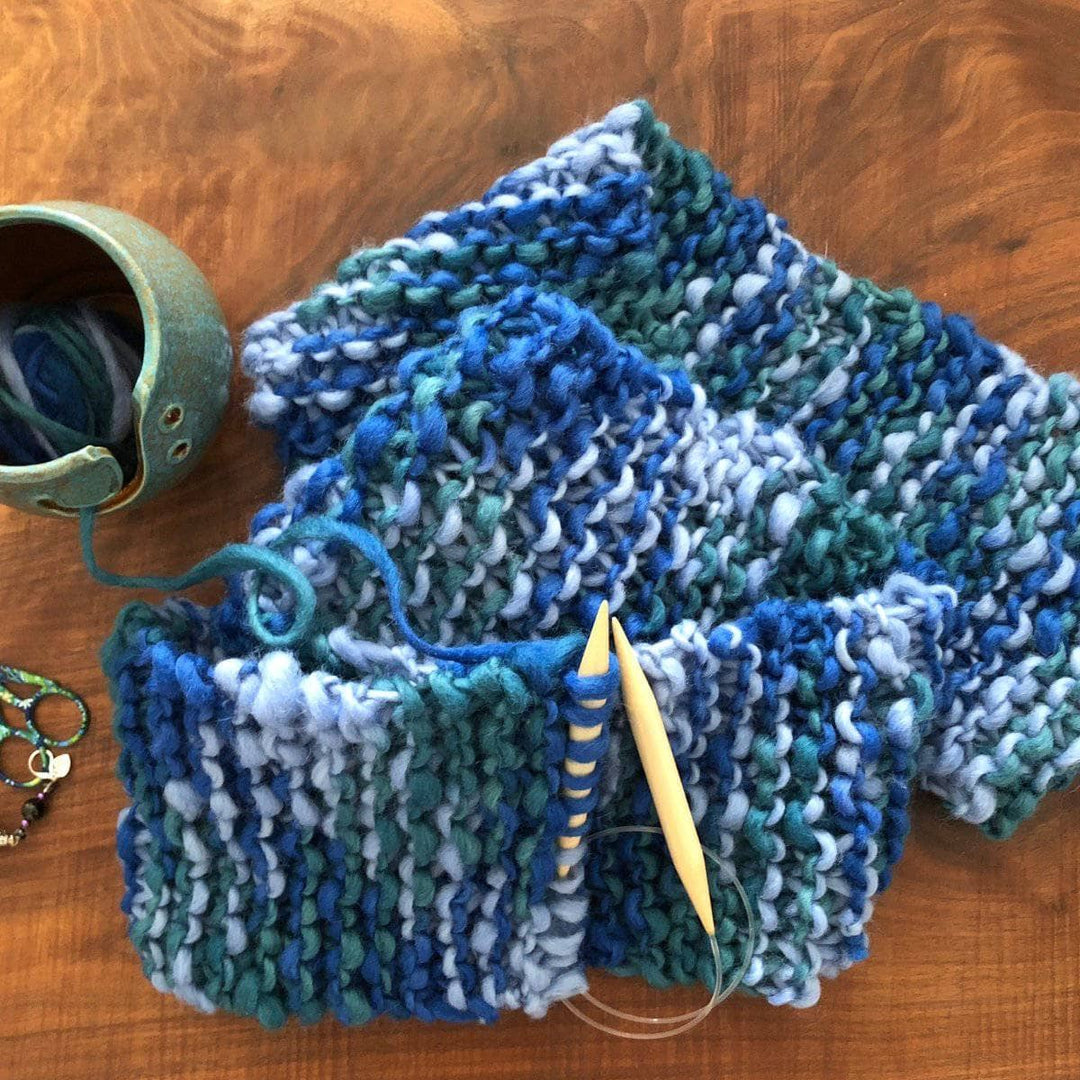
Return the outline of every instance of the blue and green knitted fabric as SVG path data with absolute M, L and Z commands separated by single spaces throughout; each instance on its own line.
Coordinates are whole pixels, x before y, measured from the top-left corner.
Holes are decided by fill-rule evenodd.
M 589 828 L 653 821 L 652 805 L 618 701 L 616 664 L 603 686 L 574 676 L 584 632 L 605 597 L 624 624 L 656 692 L 703 841 L 722 857 L 713 890 L 723 962 L 733 971 L 749 933 L 755 953 L 742 985 L 778 1004 L 812 1005 L 826 977 L 865 956 L 872 903 L 902 851 L 912 784 L 940 793 L 954 813 L 1003 837 L 1080 767 L 1075 649 L 1078 389 L 1067 376 L 1046 381 L 958 317 L 851 277 L 809 254 L 757 200 L 737 198 L 704 156 L 678 145 L 642 102 L 619 107 L 455 211 L 428 215 L 405 238 L 351 256 L 310 299 L 252 326 L 244 350 L 255 420 L 275 426 L 288 473 L 282 499 L 255 514 L 250 540 L 293 562 L 316 590 L 315 616 L 301 618 L 294 593 L 266 574 L 238 575 L 215 610 L 180 602 L 127 608 L 106 651 L 130 805 L 119 826 L 131 933 L 153 983 L 205 1008 L 228 1008 L 273 1024 L 332 1011 L 349 1023 L 377 1014 L 484 1020 L 515 1006 L 534 1014 L 584 987 L 587 966 L 641 974 L 657 985 L 712 978 L 710 952 L 660 841 L 635 835 L 561 851 L 570 813 L 561 793 L 568 728 L 584 700 L 608 697 L 601 738 L 570 751 L 598 763 Z M 730 876 L 747 888 L 758 918 L 747 928 Z

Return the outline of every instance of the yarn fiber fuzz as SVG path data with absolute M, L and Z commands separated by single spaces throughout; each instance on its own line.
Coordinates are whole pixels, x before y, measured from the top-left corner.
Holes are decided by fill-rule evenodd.
M 256 513 L 250 539 L 290 558 L 317 590 L 315 621 L 288 650 L 263 648 L 250 618 L 286 634 L 295 617 L 293 594 L 262 574 L 237 576 L 215 610 L 180 602 L 126 608 L 106 649 L 128 807 L 118 830 L 131 934 L 153 983 L 198 1005 L 254 1015 L 268 1026 L 332 1011 L 347 1023 L 378 1015 L 489 1020 L 508 1007 L 536 1014 L 585 986 L 585 966 L 642 974 L 656 985 L 712 978 L 703 934 L 660 843 L 634 835 L 560 852 L 570 814 L 561 793 L 568 727 L 581 700 L 607 698 L 602 737 L 576 751 L 598 765 L 590 827 L 654 821 L 651 801 L 617 701 L 617 666 L 601 684 L 575 677 L 582 636 L 604 598 L 623 622 L 656 692 L 703 841 L 722 856 L 713 884 L 722 960 L 732 971 L 750 934 L 755 954 L 742 985 L 778 1004 L 813 1005 L 827 977 L 866 955 L 866 921 L 903 848 L 913 783 L 941 795 L 953 813 L 1003 838 L 1080 767 L 1077 697 L 1077 384 L 1066 375 L 1043 379 L 1006 348 L 983 341 L 966 320 L 851 276 L 809 253 L 757 200 L 738 198 L 705 156 L 677 144 L 644 103 L 629 103 L 554 145 L 546 156 L 500 179 L 481 200 L 423 218 L 404 238 L 353 254 L 311 298 L 252 326 L 243 353 L 255 422 L 274 426 L 288 472 L 282 500 Z M 359 549 L 304 529 L 329 520 L 376 535 L 402 576 L 404 617 L 432 646 L 405 639 L 387 583 Z M 759 918 L 747 928 L 729 878 L 745 886 Z

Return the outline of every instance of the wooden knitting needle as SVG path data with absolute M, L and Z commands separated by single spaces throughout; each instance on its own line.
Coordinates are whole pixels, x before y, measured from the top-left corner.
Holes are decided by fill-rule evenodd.
M 609 606 L 606 600 L 600 605 L 588 638 L 578 670 L 579 677 L 606 675 L 609 669 Z M 591 793 L 591 784 L 584 779 L 595 771 L 595 762 L 584 763 L 571 760 L 568 756 L 564 762 L 565 771 L 572 777 L 581 778 L 582 787 L 563 787 L 562 794 L 571 799 L 585 798 Z M 585 742 L 600 736 L 603 724 L 585 727 L 571 723 L 569 730 L 570 742 Z M 559 846 L 564 850 L 573 850 L 581 843 L 581 835 L 559 837 Z M 587 819 L 587 813 L 571 814 L 569 825 L 576 829 L 583 825 Z M 588 709 L 602 708 L 607 700 L 584 700 L 579 704 Z M 567 865 L 560 865 L 557 872 L 559 877 L 565 877 L 570 869 Z
M 619 662 L 622 693 L 632 732 L 675 869 L 706 932 L 711 936 L 716 932 L 703 851 L 655 696 L 619 621 L 613 618 L 615 650 Z

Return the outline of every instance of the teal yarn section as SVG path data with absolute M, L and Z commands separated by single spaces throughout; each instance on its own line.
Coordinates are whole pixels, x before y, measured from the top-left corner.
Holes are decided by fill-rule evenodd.
M 315 611 L 316 597 L 308 580 L 290 561 L 263 547 L 247 544 L 230 544 L 215 552 L 183 574 L 172 576 L 119 574 L 100 567 L 94 550 L 93 539 L 96 509 L 90 506 L 81 510 L 79 515 L 80 545 L 84 563 L 92 577 L 103 585 L 126 588 L 148 588 L 163 591 L 180 591 L 210 580 L 250 571 L 272 576 L 290 590 L 293 601 L 293 619 L 288 631 L 278 634 L 264 627 L 254 604 L 249 605 L 248 613 L 253 626 L 264 644 L 288 646 L 306 629 Z
M 0 461 L 9 465 L 28 465 L 43 462 L 92 444 L 109 447 L 123 453 L 132 431 L 131 392 L 141 367 L 141 357 L 119 322 L 81 303 L 68 305 L 10 305 L 0 309 Z
M 567 752 L 596 763 L 590 818 L 597 828 L 656 820 L 612 676 L 602 685 L 574 676 L 582 636 L 605 598 L 622 622 L 656 693 L 701 838 L 723 861 L 713 885 L 723 969 L 735 971 L 750 931 L 754 957 L 740 985 L 778 1005 L 812 1006 L 824 981 L 866 956 L 871 912 L 903 852 L 911 790 L 919 783 L 993 836 L 1006 836 L 1080 767 L 1077 649 L 1080 389 L 1069 377 L 1042 378 L 1013 353 L 902 289 L 884 290 L 812 255 L 758 200 L 739 198 L 704 155 L 679 145 L 644 103 L 630 103 L 561 140 L 469 204 L 425 216 L 406 236 L 351 255 L 310 298 L 251 326 L 243 352 L 255 421 L 274 428 L 288 470 L 281 497 L 254 514 L 248 542 L 211 565 L 230 576 L 226 600 L 209 610 L 180 601 L 126 609 L 106 650 L 128 806 L 118 831 L 130 933 L 153 984 L 204 1009 L 228 1008 L 275 1027 L 289 1016 L 363 1022 L 373 1015 L 489 1021 L 506 1008 L 537 1014 L 584 986 L 587 966 L 640 975 L 657 985 L 712 979 L 710 952 L 661 842 L 630 835 L 560 851 L 569 811 L 560 794 Z M 566 734 L 588 699 L 608 700 L 598 740 L 568 748 Z M 749 932 L 730 878 L 743 882 L 758 917 Z

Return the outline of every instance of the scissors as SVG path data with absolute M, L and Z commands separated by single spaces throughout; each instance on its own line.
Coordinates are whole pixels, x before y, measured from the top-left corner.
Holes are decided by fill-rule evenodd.
M 18 789 L 31 789 L 46 781 L 54 781 L 65 775 L 70 767 L 70 758 L 65 754 L 58 755 L 53 752 L 70 747 L 80 740 L 88 728 L 90 717 L 88 707 L 78 695 L 47 678 L 0 663 L 0 702 L 21 711 L 25 726 L 13 727 L 0 714 L 0 747 L 10 738 L 22 739 L 35 747 L 30 755 L 29 768 L 33 778 L 26 781 L 15 780 L 0 768 L 0 778 L 5 784 Z M 74 703 L 81 721 L 75 733 L 65 739 L 54 739 L 38 729 L 35 722 L 35 713 L 41 702 L 51 697 L 59 697 Z M 24 698 L 17 695 L 7 684 L 18 684 L 35 689 L 29 697 Z M 34 763 L 40 760 L 40 770 Z

